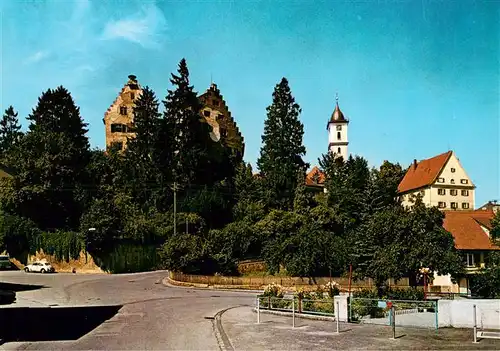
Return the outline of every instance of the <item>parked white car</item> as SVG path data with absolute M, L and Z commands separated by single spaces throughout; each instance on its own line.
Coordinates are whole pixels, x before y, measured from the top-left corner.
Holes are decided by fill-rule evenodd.
M 25 272 L 32 272 L 47 273 L 51 273 L 55 271 L 53 267 L 47 262 L 35 262 L 24 267 Z

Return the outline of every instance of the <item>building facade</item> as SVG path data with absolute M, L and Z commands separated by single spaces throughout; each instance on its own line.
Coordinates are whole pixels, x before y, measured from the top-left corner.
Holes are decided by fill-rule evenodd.
M 122 89 L 117 97 L 105 113 L 103 120 L 105 126 L 106 148 L 115 147 L 120 150 L 125 150 L 128 140 L 135 137 L 133 130 L 134 117 L 133 110 L 136 101 L 142 93 L 142 89 L 135 75 L 130 75 L 128 81 Z M 244 140 L 219 90 L 216 85 L 212 83 L 205 93 L 199 96 L 199 100 L 203 105 L 200 114 L 212 128 L 211 137 L 214 142 L 219 142 L 232 149 L 236 157 L 243 157 L 244 151 Z
M 453 283 L 449 275 L 442 276 L 437 273 L 434 275 L 433 286 L 438 287 L 449 287 L 450 292 L 465 294 L 470 294 L 470 290 L 468 282 L 469 275 L 478 273 L 480 269 L 485 267 L 487 255 L 495 251 L 500 251 L 500 247 L 494 243 L 489 232 L 492 228 L 491 220 L 495 217 L 492 210 L 479 210 L 457 211 L 452 211 L 448 210 L 444 211 L 444 216 L 443 226 L 447 231 L 451 233 L 454 239 L 456 249 L 462 254 L 466 271 L 466 276 L 460 279 L 457 285 Z M 440 290 L 446 290 L 441 288 Z
M 134 133 L 132 131 L 134 119 L 133 109 L 135 105 L 134 101 L 141 95 L 142 91 L 141 87 L 138 82 L 136 76 L 132 75 L 128 76 L 128 81 L 122 89 L 117 97 L 105 113 L 103 120 L 105 127 L 106 148 L 114 147 L 120 150 L 124 150 L 129 139 L 134 137 Z
M 412 207 L 417 197 L 421 196 L 423 203 L 428 206 L 435 206 L 442 210 L 470 210 L 474 209 L 475 203 L 475 186 L 453 151 L 448 152 L 417 162 L 415 159 L 408 169 L 398 188 L 398 192 L 404 206 Z
M 494 212 L 495 213 L 500 212 L 500 202 L 499 204 L 497 200 L 493 200 L 489 201 L 485 204 L 482 206 L 477 209 L 479 210 L 490 210 Z

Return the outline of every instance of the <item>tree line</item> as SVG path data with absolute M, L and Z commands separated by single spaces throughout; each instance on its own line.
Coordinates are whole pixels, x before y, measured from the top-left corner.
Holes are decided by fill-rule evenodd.
M 328 152 L 317 160 L 326 177 L 325 192 L 316 192 L 305 186 L 305 175 L 309 166 L 304 160 L 306 149 L 303 143 L 304 128 L 300 119 L 301 109 L 293 96 L 287 79 L 283 78 L 275 87 L 267 112 L 256 174 L 250 165 L 224 145 L 223 135 L 217 143 L 210 138 L 211 128 L 198 113 L 202 107 L 190 80 L 187 64 L 183 58 L 170 79 L 171 86 L 161 103 L 149 87 L 145 87 L 134 108 L 134 130 L 136 137 L 128 141 L 126 151 L 91 149 L 87 135 L 88 129 L 69 91 L 62 87 L 45 91 L 28 117 L 29 125 L 25 133 L 21 129 L 17 113 L 9 106 L 0 123 L 0 155 L 2 163 L 12 171 L 13 177 L 2 180 L 0 191 L 0 245 L 14 255 L 41 247 L 67 258 L 83 249 L 104 257 L 118 241 L 125 241 L 158 247 L 158 266 L 188 273 L 235 274 L 238 261 L 249 258 L 263 258 L 272 274 L 285 269 L 291 275 L 307 277 L 343 274 L 351 264 L 356 277 L 372 277 L 380 287 L 387 278 L 413 277 L 417 280 L 420 267 L 457 277 L 463 272 L 462 260 L 455 248 L 452 235 L 442 228 L 443 214 L 435 208 L 426 208 L 418 198 L 412 211 L 402 207 L 397 197 L 397 186 L 405 171 L 400 165 L 385 161 L 379 168 L 371 168 L 362 156 L 350 156 L 345 160 Z

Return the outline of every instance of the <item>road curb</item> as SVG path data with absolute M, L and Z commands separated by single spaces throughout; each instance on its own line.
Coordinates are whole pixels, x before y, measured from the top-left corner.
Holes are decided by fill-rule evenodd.
M 229 339 L 223 328 L 221 318 L 224 313 L 229 310 L 236 308 L 243 307 L 249 305 L 236 305 L 238 306 L 233 306 L 222 310 L 216 313 L 212 321 L 214 331 L 217 342 L 219 347 L 221 351 L 234 351 L 234 348 Z
M 258 294 L 263 292 L 263 290 L 256 290 L 240 288 L 234 288 L 236 287 L 231 288 L 227 286 L 223 286 L 215 285 L 211 286 L 207 284 L 194 283 L 182 282 L 174 280 L 167 276 L 163 280 L 162 278 L 162 283 L 164 286 L 171 287 L 190 288 L 194 288 L 202 290 L 215 290 L 220 291 L 241 292 L 256 293 Z

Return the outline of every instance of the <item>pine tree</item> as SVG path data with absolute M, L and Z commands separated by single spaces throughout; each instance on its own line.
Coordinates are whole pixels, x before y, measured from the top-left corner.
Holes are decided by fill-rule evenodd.
M 23 134 L 21 131 L 21 126 L 18 119 L 18 113 L 14 111 L 13 106 L 9 106 L 6 110 L 0 122 L 0 155 L 4 156 L 14 146 L 18 144 Z
M 28 132 L 22 140 L 17 152 L 15 192 L 17 196 L 13 209 L 19 214 L 35 221 L 42 230 L 61 228 L 73 229 L 78 227 L 78 221 L 81 215 L 82 205 L 80 201 L 83 195 L 83 186 L 88 183 L 86 168 L 90 157 L 89 143 L 86 134 L 86 126 L 81 117 L 79 111 L 70 94 L 65 88 L 60 87 L 55 90 L 50 89 L 43 93 L 33 111 L 28 118 L 31 122 Z
M 157 200 L 157 196 L 163 192 L 161 188 L 162 182 L 162 177 L 160 171 L 157 167 L 160 156 L 160 148 L 164 146 L 159 144 L 160 122 L 159 104 L 154 93 L 147 85 L 143 90 L 139 98 L 135 101 L 134 114 L 134 129 L 135 137 L 130 139 L 127 144 L 126 155 L 125 159 L 128 164 L 128 169 L 132 171 L 130 186 L 134 197 L 138 203 L 143 204 L 147 202 L 153 203 Z
M 199 114 L 202 106 L 199 101 L 197 95 L 189 81 L 189 73 L 185 58 L 179 62 L 178 75 L 172 74 L 171 82 L 175 89 L 169 91 L 164 103 L 165 107 L 164 118 L 162 125 L 162 137 L 170 133 L 169 141 L 172 146 L 172 165 L 173 181 L 184 184 L 207 184 L 212 179 L 211 172 L 216 170 L 211 169 L 207 169 L 210 164 L 211 150 L 214 146 L 214 142 L 211 140 L 209 135 L 211 128 Z
M 305 155 L 306 150 L 303 144 L 303 124 L 299 121 L 300 108 L 291 93 L 287 79 L 282 77 L 281 83 L 277 84 L 273 93 L 273 102 L 267 109 L 267 116 L 262 141 L 263 145 L 260 152 L 260 156 L 257 162 L 258 167 L 268 186 L 268 200 L 271 206 L 289 210 L 293 205 L 294 193 L 297 183 L 298 172 L 304 172 L 307 166 L 302 157 Z
M 305 213 L 309 210 L 311 202 L 311 198 L 307 191 L 305 184 L 305 172 L 299 172 L 297 176 L 297 185 L 295 190 L 294 203 L 293 207 L 296 212 L 301 213 Z
M 159 124 L 161 115 L 159 112 L 159 104 L 154 92 L 147 86 L 142 90 L 141 96 L 135 101 L 135 106 L 133 110 L 134 114 L 134 124 L 133 131 L 136 136 L 127 143 L 127 157 L 134 157 L 136 161 L 149 162 L 154 160 L 156 156 L 156 149 L 158 141 L 159 129 Z

